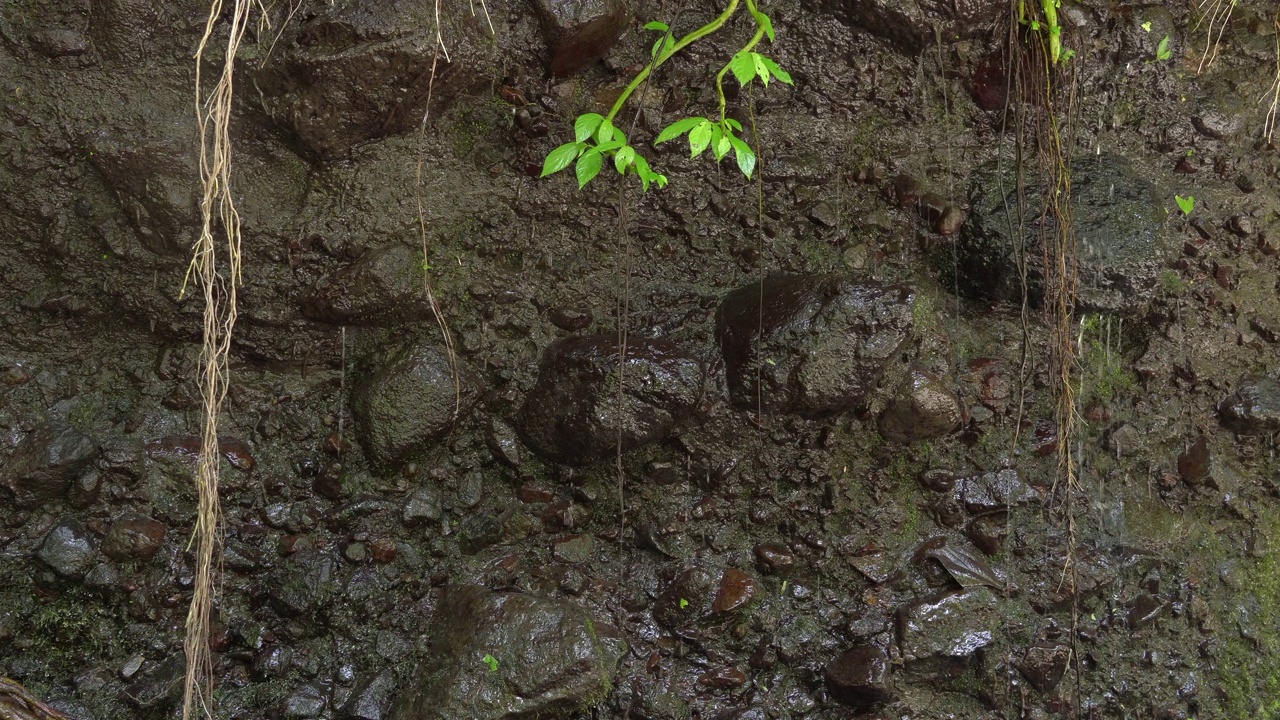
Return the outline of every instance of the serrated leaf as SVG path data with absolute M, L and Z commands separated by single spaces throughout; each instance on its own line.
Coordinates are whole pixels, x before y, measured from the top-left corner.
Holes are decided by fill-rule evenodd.
M 568 167 L 584 148 L 584 144 L 575 142 L 562 145 L 551 151 L 544 162 L 541 178 L 560 171 Z
M 615 128 L 609 119 L 604 119 L 596 130 L 594 134 L 597 144 L 603 144 L 609 142 L 613 137 Z
M 791 76 L 779 66 L 777 62 L 766 56 L 760 55 L 761 61 L 772 75 L 776 79 L 785 84 L 794 86 Z
M 577 142 L 581 143 L 592 137 L 604 120 L 603 116 L 596 113 L 588 113 L 579 116 L 575 122 L 575 138 Z
M 730 127 L 738 131 L 742 131 L 743 127 L 740 122 L 732 118 L 726 118 L 725 123 Z
M 669 26 L 663 22 L 655 20 L 645 24 L 643 29 L 664 32 L 669 31 Z
M 575 168 L 575 172 L 580 189 L 598 174 L 602 166 L 602 156 L 593 150 L 589 150 L 578 158 Z
M 707 119 L 700 119 L 700 123 L 689 131 L 689 141 L 691 153 L 691 158 L 695 158 L 707 148 L 711 140 L 713 126 Z
M 775 39 L 774 30 L 771 20 L 768 15 L 756 9 L 751 12 L 758 25 L 765 30 L 764 31 L 770 43 L 773 43 Z
M 754 64 L 749 53 L 745 52 L 739 52 L 729 61 L 729 67 L 735 77 L 743 87 L 750 82 L 755 75 L 755 69 Z
M 636 157 L 636 151 L 630 146 L 624 146 L 614 155 L 614 163 L 617 170 L 620 174 L 625 174 L 626 169 Z
M 757 158 L 755 154 L 747 143 L 738 137 L 730 135 L 729 140 L 733 147 L 738 166 L 747 178 L 750 179 L 757 162 Z
M 691 117 L 674 123 L 662 130 L 654 142 L 655 145 L 674 139 L 694 128 L 700 123 L 705 121 L 705 118 L 697 117 Z
M 753 52 L 751 58 L 755 72 L 767 88 L 770 78 L 770 73 L 763 61 L 763 56 Z

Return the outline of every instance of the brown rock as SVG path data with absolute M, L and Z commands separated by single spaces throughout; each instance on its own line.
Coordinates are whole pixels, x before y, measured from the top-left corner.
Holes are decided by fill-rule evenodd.
M 844 704 L 856 707 L 865 707 L 886 701 L 891 697 L 892 691 L 890 683 L 892 668 L 887 654 L 877 646 L 861 645 L 846 651 L 826 666 L 825 675 L 828 688 L 834 698 Z
M 724 613 L 731 612 L 747 605 L 757 596 L 758 585 L 753 577 L 743 571 L 733 568 L 728 568 L 723 574 L 711 608 L 712 613 Z
M 121 560 L 137 558 L 149 558 L 160 549 L 167 529 L 164 523 L 136 513 L 125 513 L 114 521 L 107 532 L 101 548 L 103 553 L 112 559 Z
M 1177 463 L 1179 475 L 1188 485 L 1195 486 L 1200 485 L 1209 474 L 1210 464 L 1210 454 L 1205 436 L 1200 435 L 1179 455 Z

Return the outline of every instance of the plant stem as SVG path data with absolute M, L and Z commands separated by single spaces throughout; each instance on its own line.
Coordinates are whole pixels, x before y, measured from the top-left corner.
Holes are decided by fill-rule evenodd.
M 690 44 L 720 29 L 732 16 L 739 6 L 740 0 L 730 0 L 725 10 L 709 23 L 689 33 L 669 48 L 659 54 L 657 58 L 636 75 L 615 102 L 605 119 L 611 122 L 624 105 L 628 99 L 653 70 Z
M 723 78 L 730 68 L 732 57 L 730 62 L 725 64 L 716 75 L 716 84 L 719 106 L 720 125 L 724 125 L 726 110 L 726 100 L 722 85 Z M 764 36 L 765 30 L 763 26 L 758 26 L 756 31 L 752 38 L 737 54 L 751 52 Z M 754 0 L 747 0 L 748 9 L 755 16 L 757 9 Z
M 1061 27 L 1058 21 L 1056 7 L 1058 0 L 1042 0 L 1042 6 L 1045 13 L 1046 21 L 1048 26 L 1051 64 L 1056 65 L 1061 55 Z

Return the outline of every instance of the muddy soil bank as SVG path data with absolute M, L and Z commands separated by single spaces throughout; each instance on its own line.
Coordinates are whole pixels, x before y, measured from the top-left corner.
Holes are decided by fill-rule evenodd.
M 1019 224 L 1014 114 L 1006 103 L 1007 8 L 982 3 L 788 2 L 767 6 L 779 33 L 769 52 L 796 82 L 729 94 L 729 113 L 759 138 L 761 182 L 650 140 L 672 120 L 714 111 L 713 74 L 751 33 L 735 24 L 661 68 L 625 125 L 671 185 L 645 193 L 608 171 L 581 192 L 566 175 L 537 179 L 545 155 L 571 138 L 576 115 L 604 110 L 648 58 L 653 18 L 689 31 L 721 8 L 594 1 L 440 7 L 448 57 L 431 85 L 436 19 L 431 3 L 309 3 L 273 8 L 239 58 L 234 180 L 243 220 L 245 269 L 222 443 L 225 555 L 213 637 L 219 718 L 396 718 L 1255 718 L 1280 708 L 1280 505 L 1273 437 L 1280 428 L 1280 153 L 1262 136 L 1278 41 L 1272 3 L 1244 0 L 1234 7 L 1213 65 L 1200 68 L 1209 21 L 1188 3 L 1063 2 L 1066 44 L 1077 51 L 1057 95 L 1079 99 L 1069 141 L 1081 259 L 1074 488 L 1058 480 L 1058 435 L 1039 297 L 1041 216 L 1033 200 Z M 27 0 L 0 9 L 0 673 L 77 718 L 172 718 L 181 689 L 182 628 L 190 598 L 200 300 L 180 292 L 200 218 L 191 54 L 204 27 L 204 4 Z M 415 188 L 420 156 L 428 268 L 457 348 L 457 380 L 422 287 L 423 253 Z M 1017 258 L 1027 256 L 1030 308 L 1024 316 Z M 1030 159 L 1021 166 L 1032 198 L 1041 172 Z

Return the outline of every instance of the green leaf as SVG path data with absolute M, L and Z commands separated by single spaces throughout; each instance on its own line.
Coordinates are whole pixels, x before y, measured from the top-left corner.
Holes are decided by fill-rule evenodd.
M 763 56 L 753 52 L 751 58 L 756 73 L 760 78 L 763 84 L 767 87 L 770 79 L 770 74 L 768 68 L 763 62 Z
M 625 142 L 615 136 L 615 138 L 607 142 L 598 145 L 591 149 L 594 151 L 604 154 L 617 150 L 625 145 Z
M 727 154 L 731 148 L 731 143 L 728 137 L 727 138 L 718 125 L 713 128 L 713 136 L 711 145 L 717 162 L 721 161 Z
M 584 153 L 578 160 L 575 167 L 575 171 L 580 189 L 598 174 L 602 166 L 602 155 L 592 149 Z
M 733 147 L 738 165 L 740 169 L 749 180 L 757 163 L 757 156 L 745 141 L 735 136 L 729 135 L 729 140 Z
M 482 662 L 489 666 L 490 672 L 497 672 L 499 663 L 497 659 L 490 654 L 486 654 L 482 659 Z
M 733 56 L 729 63 L 729 67 L 736 79 L 744 86 L 750 82 L 755 75 L 755 68 L 750 53 L 744 52 L 739 52 Z
M 1177 203 L 1184 216 L 1189 216 L 1195 208 L 1195 200 L 1194 196 L 1188 196 L 1184 197 L 1180 195 L 1175 195 L 1175 200 Z
M 653 174 L 653 179 L 657 184 L 659 188 L 663 188 L 667 186 L 668 181 L 666 176 L 662 174 Z
M 651 21 L 644 25 L 644 29 L 663 32 L 669 31 L 669 26 L 663 22 L 657 21 Z
M 611 121 L 605 118 L 600 124 L 594 134 L 596 139 L 597 144 L 603 144 L 609 142 L 613 137 L 615 129 Z
M 1150 32 L 1152 28 L 1152 21 L 1146 21 L 1141 24 L 1142 29 L 1146 32 Z
M 584 142 L 592 136 L 604 121 L 604 117 L 596 113 L 588 113 L 579 116 L 575 122 L 575 139 L 580 143 Z
M 765 56 L 761 55 L 760 60 L 772 75 L 781 82 L 785 84 L 794 86 L 791 76 L 784 70 L 773 60 Z
M 1073 49 L 1068 48 L 1068 49 L 1063 50 L 1061 57 L 1061 62 L 1068 62 L 1076 55 L 1076 51 Z
M 630 146 L 624 146 L 614 155 L 614 163 L 617 170 L 620 174 L 624 174 L 628 166 L 632 163 L 636 156 L 635 150 Z
M 743 127 L 740 122 L 732 118 L 726 118 L 725 123 L 730 127 L 738 131 L 742 131 Z
M 656 145 L 674 139 L 687 132 L 707 120 L 697 116 L 675 122 L 660 132 L 654 143 Z
M 753 9 L 752 14 L 757 23 L 764 31 L 770 43 L 773 43 L 775 39 L 774 29 L 771 20 L 768 15 L 757 9 Z
M 650 184 L 654 177 L 654 173 L 652 172 L 648 163 L 643 156 L 637 154 L 635 157 L 635 163 L 636 173 L 642 183 L 643 190 L 647 192 Z
M 1156 59 L 1160 61 L 1169 60 L 1172 56 L 1172 52 L 1169 46 L 1170 44 L 1170 35 L 1165 35 L 1158 45 L 1156 55 Z
M 700 123 L 689 132 L 689 141 L 691 153 L 691 158 L 695 158 L 708 147 L 711 140 L 713 126 L 709 121 L 705 119 L 700 119 Z
M 552 151 L 546 158 L 540 178 L 560 171 L 569 166 L 585 147 L 581 142 L 563 144 Z

